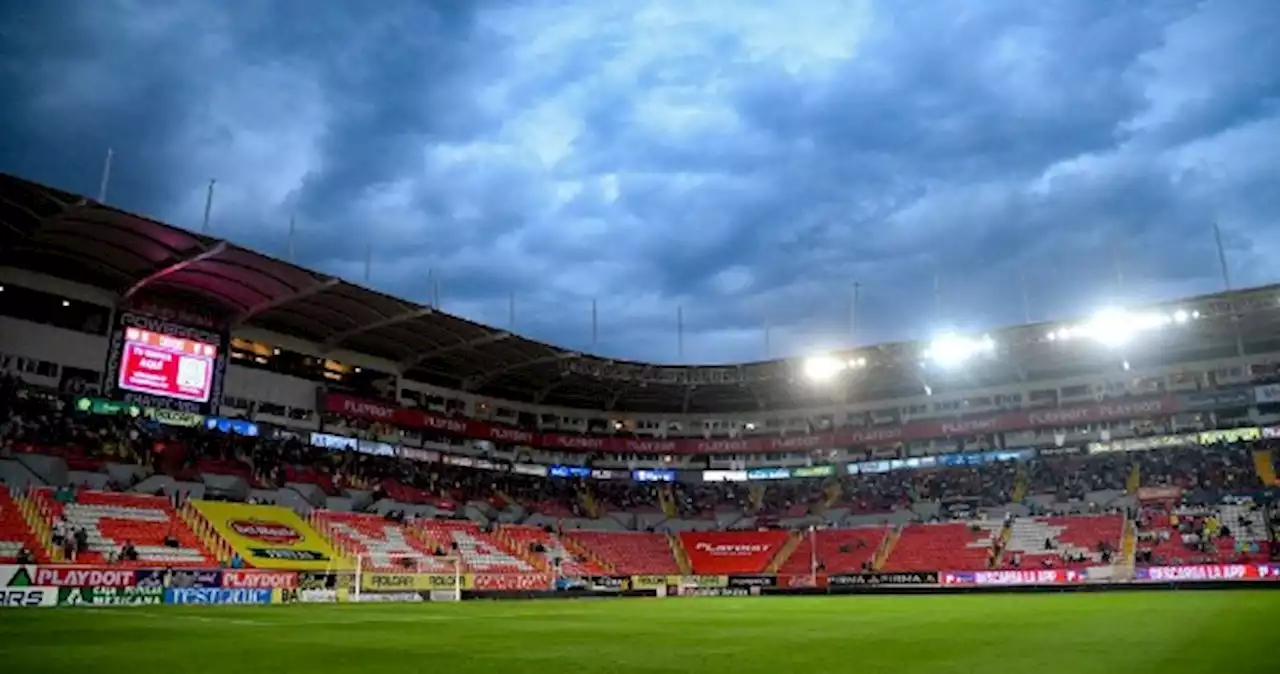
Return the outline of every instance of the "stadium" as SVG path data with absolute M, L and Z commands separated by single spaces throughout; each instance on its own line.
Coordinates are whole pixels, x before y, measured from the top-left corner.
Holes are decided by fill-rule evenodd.
M 1280 603 L 1275 497 L 1280 405 L 1275 334 L 1280 288 L 1256 288 L 991 333 L 726 367 L 661 366 L 604 359 L 526 339 L 17 177 L 0 180 L 0 314 L 4 446 L 0 467 L 0 644 L 17 671 L 73 671 L 86 660 L 109 669 L 211 671 L 235 667 L 333 671 L 430 663 L 446 671 L 639 671 L 768 671 L 859 664 L 899 671 L 1218 671 L 1223 662 L 1242 672 L 1273 671 L 1268 641 Z

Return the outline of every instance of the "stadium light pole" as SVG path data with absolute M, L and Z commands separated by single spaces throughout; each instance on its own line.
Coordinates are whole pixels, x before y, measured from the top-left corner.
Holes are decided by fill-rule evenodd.
M 771 330 L 772 328 L 770 319 L 766 316 L 765 318 L 763 335 L 764 339 L 764 355 L 766 360 L 770 359 L 772 354 L 771 343 Z
M 1123 294 L 1125 282 L 1121 262 L 1121 253 L 1119 241 L 1115 236 L 1112 236 L 1110 247 L 1112 269 L 1116 286 L 1117 293 Z
M 428 293 L 426 303 L 429 306 L 434 309 L 438 309 L 438 304 L 436 296 L 435 273 L 434 268 L 429 268 L 427 274 Z
M 516 322 L 516 299 L 514 290 L 509 292 L 508 321 L 508 331 L 514 331 Z
M 942 291 L 939 272 L 935 271 L 933 281 L 934 307 L 935 320 L 940 324 L 942 321 Z
M 860 298 L 860 293 L 861 283 L 854 280 L 850 302 L 849 321 L 849 328 L 850 346 L 856 345 L 856 336 Z
M 370 283 L 371 279 L 372 255 L 372 242 L 367 242 L 366 246 L 364 262 L 364 281 L 366 285 Z
M 1212 227 L 1221 274 L 1224 286 L 1224 290 L 1228 291 L 1232 289 L 1232 284 L 1220 227 L 1216 220 L 1212 223 Z
M 207 191 L 206 199 L 201 229 L 201 234 L 207 234 L 209 229 L 214 192 L 216 183 L 216 179 L 210 179 Z
M 106 201 L 111 173 L 113 157 L 113 148 L 108 148 L 106 153 L 102 170 L 98 195 L 98 202 L 104 204 Z
M 1031 324 L 1031 317 L 1029 297 L 1029 290 L 1025 268 L 1020 271 L 1019 283 L 1020 287 L 1024 324 Z
M 677 309 L 676 321 L 677 335 L 677 354 L 678 358 L 682 363 L 684 356 L 684 343 L 683 308 L 681 304 Z
M 1214 219 L 1212 227 L 1222 280 L 1226 291 L 1230 291 L 1232 287 L 1229 268 L 1226 256 L 1219 223 Z M 1238 314 L 1232 314 L 1231 319 L 1234 326 L 1237 356 L 1244 356 L 1245 352 L 1243 344 L 1243 338 Z
M 290 216 L 287 244 L 287 252 L 289 262 L 296 263 L 296 250 L 295 246 L 296 242 L 296 216 Z
M 598 343 L 598 302 L 596 298 L 593 298 L 591 304 L 591 343 L 594 350 Z

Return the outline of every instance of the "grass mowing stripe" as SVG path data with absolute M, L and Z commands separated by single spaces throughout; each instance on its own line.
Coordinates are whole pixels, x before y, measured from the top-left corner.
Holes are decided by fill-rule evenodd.
M 696 672 L 700 674 L 877 671 L 911 674 L 1220 674 L 1275 674 L 1272 626 L 1280 610 L 1280 591 L 1231 592 L 933 596 L 922 597 L 710 598 L 592 602 L 476 602 L 392 605 L 303 605 L 251 607 L 189 607 L 0 611 L 0 652 L 7 671 L 82 672 L 86 662 L 111 671 L 200 674 L 233 670 L 349 674 L 353 671 L 435 671 L 452 673 L 565 674 Z

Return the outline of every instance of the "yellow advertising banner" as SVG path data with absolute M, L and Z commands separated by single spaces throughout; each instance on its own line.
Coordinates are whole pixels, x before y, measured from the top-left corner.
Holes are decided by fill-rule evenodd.
M 632 590 L 655 590 L 661 588 L 665 588 L 668 584 L 668 577 L 661 575 L 639 575 L 632 576 L 630 581 Z
M 677 585 L 692 586 L 702 588 L 723 588 L 728 586 L 728 575 L 698 575 L 684 576 L 674 575 L 667 578 L 668 584 L 673 586 Z
M 349 566 L 322 536 L 292 510 L 284 507 L 252 505 L 237 503 L 192 500 L 191 504 L 202 514 L 209 523 L 251 567 L 259 568 L 322 571 L 344 568 Z
M 466 590 L 473 588 L 473 576 L 469 574 L 462 574 L 457 578 L 452 574 L 412 573 L 367 573 L 362 575 L 361 590 L 378 592 L 413 591 L 426 591 L 448 589 L 453 589 L 456 581 L 461 583 L 461 589 Z

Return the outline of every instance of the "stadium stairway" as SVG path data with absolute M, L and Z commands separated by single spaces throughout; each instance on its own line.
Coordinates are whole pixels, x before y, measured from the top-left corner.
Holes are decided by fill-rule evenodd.
M 1132 466 L 1131 470 L 1126 482 L 1126 491 L 1130 494 L 1136 494 L 1141 487 L 1141 474 L 1140 465 L 1135 462 Z
M 580 503 L 584 510 L 591 518 L 598 519 L 603 518 L 605 514 L 588 486 L 577 486 L 576 491 Z
M 13 499 L 27 525 L 35 545 L 33 551 L 41 561 L 51 561 L 55 559 L 55 552 L 51 543 L 52 533 L 49 522 L 43 518 L 35 501 L 30 493 L 13 494 Z
M 806 532 L 798 531 L 793 531 L 775 555 L 766 566 L 766 572 L 775 574 L 787 561 L 799 546 L 806 535 Z
M 13 563 L 22 547 L 28 547 L 41 563 L 49 561 L 49 549 L 41 541 L 33 531 L 28 514 L 23 510 L 30 507 L 23 497 L 19 496 L 15 498 L 6 487 L 0 485 L 0 562 Z
M 887 536 L 886 535 L 873 557 L 873 569 L 879 571 L 884 567 L 901 535 L 902 527 L 900 526 L 892 529 Z
M 678 536 L 668 532 L 667 537 L 668 544 L 676 561 L 682 575 L 692 575 L 692 564 Z
M 1131 520 L 1126 518 L 1124 526 L 1124 531 L 1122 539 L 1120 559 L 1116 560 L 1116 565 L 1123 570 L 1131 573 L 1136 564 L 1136 554 L 1137 532 L 1135 523 Z
M 547 559 L 529 549 L 532 542 L 545 540 L 540 530 L 522 525 L 514 526 L 501 526 L 495 529 L 491 535 L 519 558 L 527 563 L 538 571 L 546 572 L 551 570 L 551 566 Z M 536 535 L 529 535 L 531 530 L 536 531 Z
M 1027 495 L 1030 485 L 1030 481 L 1028 472 L 1024 463 L 1017 464 L 1014 487 L 1011 496 L 1012 503 L 1021 503 Z
M 764 486 L 754 485 L 749 488 L 749 501 L 748 512 L 754 514 L 760 512 L 763 506 L 766 490 Z
M 663 483 L 658 487 L 657 492 L 661 509 L 664 515 L 668 518 L 674 518 L 678 517 L 678 508 L 675 501 L 675 497 L 671 485 Z
M 225 564 L 230 562 L 233 552 L 231 546 L 216 532 L 203 515 L 188 502 L 178 509 L 178 515 L 182 520 L 195 534 L 200 541 L 218 562 Z
M 1275 486 L 1280 485 L 1277 479 L 1273 457 L 1271 450 L 1257 450 L 1253 452 L 1252 456 L 1256 472 L 1263 484 L 1269 486 Z
M 1009 543 L 1012 537 L 1013 531 L 1013 527 L 1006 524 L 1001 530 L 996 538 L 998 545 L 999 554 L 991 560 L 991 564 L 992 568 L 999 568 L 1003 565 L 1004 559 L 1008 552 Z
M 824 498 L 822 502 L 821 509 L 818 514 L 825 515 L 826 511 L 838 503 L 842 494 L 841 482 L 837 480 L 824 487 Z
M 610 563 L 595 552 L 576 539 L 568 536 L 558 536 L 559 539 L 565 550 L 571 554 L 592 562 L 607 573 L 612 574 L 616 572 L 616 568 Z

